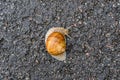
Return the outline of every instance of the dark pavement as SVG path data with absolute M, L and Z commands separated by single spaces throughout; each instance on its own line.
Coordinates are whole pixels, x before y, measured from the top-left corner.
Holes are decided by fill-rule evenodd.
M 120 0 L 0 0 L 0 80 L 120 80 Z M 49 55 L 46 51 L 44 41 L 47 30 L 52 27 L 58 27 L 58 26 L 67 28 L 71 26 L 69 34 L 73 39 L 67 38 L 67 61 L 66 63 L 56 60 Z

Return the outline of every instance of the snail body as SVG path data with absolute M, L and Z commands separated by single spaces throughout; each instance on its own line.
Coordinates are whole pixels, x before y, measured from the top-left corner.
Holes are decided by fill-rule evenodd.
M 49 54 L 53 57 L 58 60 L 63 61 L 66 59 L 66 42 L 65 35 L 68 35 L 68 29 L 67 29 L 60 27 L 54 27 L 50 29 L 49 29 L 45 36 L 45 42 L 46 48 Z

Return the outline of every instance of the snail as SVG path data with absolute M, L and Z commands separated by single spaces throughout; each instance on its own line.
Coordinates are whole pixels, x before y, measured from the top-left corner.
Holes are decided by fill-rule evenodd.
M 67 35 L 68 37 L 68 29 L 67 29 L 60 27 L 52 27 L 54 28 L 50 28 L 46 34 L 45 37 L 45 43 L 47 51 L 52 57 L 60 61 L 65 61 L 66 59 L 66 40 L 65 36 Z

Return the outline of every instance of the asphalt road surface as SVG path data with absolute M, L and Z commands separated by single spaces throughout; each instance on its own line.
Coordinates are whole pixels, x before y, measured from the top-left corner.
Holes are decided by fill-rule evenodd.
M 0 80 L 120 80 L 120 0 L 0 0 Z M 71 27 L 69 35 L 73 38 L 67 38 L 67 56 L 66 63 L 57 60 L 51 57 L 47 52 L 45 48 L 44 39 L 45 39 L 45 35 L 49 28 L 54 27 L 59 27 L 57 26 L 66 28 Z

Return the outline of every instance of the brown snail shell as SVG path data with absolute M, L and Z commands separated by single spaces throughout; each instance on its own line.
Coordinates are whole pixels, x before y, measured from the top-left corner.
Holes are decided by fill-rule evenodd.
M 66 59 L 66 42 L 65 35 L 68 35 L 68 29 L 67 29 L 60 27 L 54 27 L 50 29 L 49 29 L 45 36 L 45 42 L 46 48 L 49 54 L 53 57 L 58 60 L 63 61 Z

